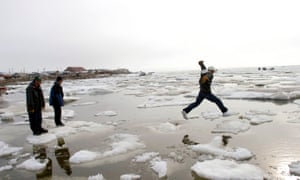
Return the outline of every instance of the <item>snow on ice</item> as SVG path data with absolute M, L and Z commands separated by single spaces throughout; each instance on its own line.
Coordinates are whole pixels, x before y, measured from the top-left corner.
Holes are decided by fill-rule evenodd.
M 102 174 L 96 174 L 98 175 L 90 176 L 89 175 L 88 180 L 105 180 Z
M 167 176 L 167 162 L 162 160 L 161 157 L 157 157 L 155 158 L 150 161 L 151 167 L 151 169 L 157 173 L 159 177 L 159 178 L 163 178 Z
M 250 123 L 248 121 L 242 120 L 226 120 L 221 123 L 222 124 L 217 124 L 215 129 L 211 131 L 213 132 L 211 133 L 228 133 L 237 134 L 241 132 L 244 132 L 250 129 Z
M 230 160 L 224 160 L 216 159 L 214 160 L 209 160 L 202 162 L 198 162 L 194 165 L 191 168 L 192 172 L 194 172 L 198 177 L 208 179 L 224 180 L 237 179 L 251 179 L 262 180 L 266 178 L 267 178 L 264 172 L 259 167 L 249 164 L 243 163 L 245 164 L 238 164 L 237 162 Z
M 149 152 L 145 153 L 141 155 L 136 156 L 132 161 L 137 162 L 143 163 L 149 161 L 155 157 L 159 156 L 159 153 L 157 152 Z
M 201 154 L 210 154 L 215 156 L 219 156 L 236 160 L 246 160 L 251 159 L 254 155 L 248 150 L 244 148 L 236 147 L 232 148 L 224 145 L 223 142 L 223 138 L 220 136 L 216 136 L 211 142 L 207 144 L 203 144 L 193 145 L 189 146 L 193 151 L 198 152 Z
M 132 174 L 125 174 L 120 176 L 120 180 L 140 180 L 141 178 L 141 176 L 140 175 Z
M 94 115 L 97 116 L 109 116 L 109 117 L 113 116 L 117 116 L 117 113 L 113 111 L 103 111 L 105 112 L 101 112 Z
M 48 159 L 43 160 L 35 159 L 33 157 L 16 166 L 19 169 L 24 169 L 30 171 L 38 171 L 43 170 L 46 166 L 48 162 Z
M 138 149 L 145 148 L 144 144 L 140 142 L 138 136 L 129 134 L 116 134 L 109 137 L 111 143 L 110 145 L 111 149 L 106 151 L 102 153 L 98 152 L 93 152 L 84 150 L 76 153 L 70 158 L 70 162 L 73 163 L 80 163 L 87 162 L 108 157 L 115 156 L 122 154 L 124 154 L 130 151 L 133 151 Z

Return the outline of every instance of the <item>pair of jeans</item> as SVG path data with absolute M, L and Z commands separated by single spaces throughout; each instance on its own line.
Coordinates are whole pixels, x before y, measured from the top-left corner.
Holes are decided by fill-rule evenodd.
M 55 118 L 55 124 L 58 125 L 62 125 L 61 119 L 62 111 L 61 106 L 59 105 L 53 105 L 55 115 L 54 120 Z
M 193 109 L 197 107 L 199 105 L 200 105 L 203 100 L 206 99 L 216 104 L 223 114 L 224 113 L 228 111 L 228 110 L 224 105 L 220 99 L 213 94 L 211 93 L 207 93 L 200 91 L 197 98 L 196 97 L 196 101 L 184 109 L 183 110 L 187 113 L 188 113 Z
M 41 110 L 37 110 L 39 111 L 30 112 L 28 113 L 29 117 L 30 127 L 34 134 L 39 133 L 42 131 L 42 126 L 41 128 L 42 122 L 42 114 Z

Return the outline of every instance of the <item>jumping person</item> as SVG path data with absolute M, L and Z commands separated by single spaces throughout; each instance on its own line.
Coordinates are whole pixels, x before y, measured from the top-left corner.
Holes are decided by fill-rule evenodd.
M 187 120 L 188 119 L 187 114 L 193 109 L 200 105 L 203 100 L 206 99 L 216 104 L 223 114 L 223 116 L 227 116 L 229 115 L 228 110 L 223 104 L 222 101 L 211 92 L 211 85 L 213 78 L 213 74 L 215 73 L 216 69 L 212 66 L 206 68 L 203 61 L 199 61 L 198 65 L 199 64 L 201 68 L 201 76 L 199 82 L 200 86 L 200 90 L 195 102 L 191 104 L 187 107 L 182 110 L 182 112 L 183 118 Z
M 45 107 L 45 103 L 43 93 L 41 87 L 41 78 L 38 76 L 36 76 L 26 89 L 26 97 L 27 111 L 29 116 L 30 126 L 31 130 L 33 131 L 33 135 L 41 135 L 42 133 L 46 133 L 49 131 L 43 128 L 42 127 L 42 109 L 46 108 Z
M 64 126 L 64 125 L 61 120 L 61 117 L 62 111 L 61 107 L 64 106 L 64 101 L 63 99 L 64 95 L 62 86 L 63 78 L 59 76 L 56 78 L 56 80 L 50 91 L 49 105 L 53 106 L 55 115 L 55 122 L 56 126 Z

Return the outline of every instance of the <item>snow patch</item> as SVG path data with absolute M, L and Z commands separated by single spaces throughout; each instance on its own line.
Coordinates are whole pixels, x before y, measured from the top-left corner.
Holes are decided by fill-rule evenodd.
M 233 161 L 228 160 L 224 160 L 216 159 L 214 160 L 210 160 L 202 162 L 198 162 L 194 165 L 191 168 L 192 172 L 194 172 L 198 177 L 208 179 L 217 179 L 221 180 L 238 179 L 255 179 L 259 180 L 259 179 L 263 180 L 266 176 L 264 172 L 258 167 L 250 164 L 239 164 Z
M 202 154 L 208 154 L 216 156 L 219 156 L 236 160 L 246 160 L 251 159 L 254 155 L 248 150 L 244 148 L 237 147 L 233 148 L 226 146 L 223 145 L 223 140 L 221 136 L 216 136 L 211 142 L 207 144 L 203 144 L 193 145 L 189 146 L 193 151 L 198 152 Z

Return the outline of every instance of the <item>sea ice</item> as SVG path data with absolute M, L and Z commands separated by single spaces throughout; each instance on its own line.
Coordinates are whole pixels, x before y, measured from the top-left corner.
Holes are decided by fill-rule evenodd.
M 238 148 L 240 147 L 233 148 L 226 146 L 224 146 L 223 142 L 223 138 L 220 136 L 216 136 L 211 142 L 207 144 L 203 144 L 193 145 L 189 146 L 193 151 L 198 152 L 202 154 L 210 154 L 216 156 L 220 156 L 236 160 L 247 160 L 252 158 L 253 156 L 253 154 L 248 150 L 244 148 Z
M 175 125 L 169 122 L 165 122 L 167 123 L 162 123 L 155 127 L 150 127 L 150 128 L 155 130 L 156 131 L 163 133 L 172 133 L 178 130 L 178 126 Z
M 300 99 L 296 99 L 298 100 L 294 100 L 294 103 L 300 105 Z
M 13 166 L 11 165 L 7 165 L 0 167 L 0 172 L 13 169 Z
M 140 180 L 141 178 L 141 176 L 140 175 L 132 174 L 125 174 L 120 176 L 120 180 Z
M 237 179 L 246 179 L 250 180 L 251 179 L 262 180 L 266 178 L 266 176 L 264 172 L 259 167 L 249 164 L 238 164 L 237 162 L 229 160 L 224 160 L 216 159 L 214 160 L 209 160 L 202 162 L 198 162 L 194 165 L 191 168 L 192 172 L 195 173 L 198 177 L 208 179 L 224 180 Z
M 151 167 L 153 170 L 154 171 L 158 174 L 159 178 L 163 178 L 167 176 L 167 162 L 160 159 L 162 158 L 159 157 L 157 157 L 155 158 L 150 161 Z
M 62 111 L 62 115 L 63 119 L 66 119 L 64 120 L 69 119 L 70 119 L 74 117 L 75 116 L 75 112 L 73 110 L 63 109 Z
M 7 144 L 4 142 L 0 141 L 0 157 L 5 156 L 11 155 L 15 153 L 19 152 L 24 148 L 20 147 L 11 147 Z
M 88 180 L 105 180 L 102 174 L 98 174 L 94 176 L 90 176 L 89 175 Z
M 154 96 L 150 97 L 149 97 L 147 101 L 137 107 L 140 108 L 153 108 L 157 107 L 174 106 L 179 106 L 189 104 L 191 102 L 190 100 L 185 98 L 182 96 L 177 97 L 177 98 L 165 96 L 153 97 Z
M 98 158 L 99 157 L 99 153 L 95 152 L 93 152 L 85 150 L 80 150 L 82 151 L 77 152 L 73 155 L 70 157 L 69 161 L 72 163 L 76 164 L 88 162 L 92 161 Z
M 117 113 L 113 111 L 105 111 L 103 112 L 101 112 L 94 115 L 96 116 L 117 116 Z
M 110 138 L 113 143 L 109 146 L 111 146 L 111 150 L 105 151 L 102 156 L 105 157 L 113 156 L 121 154 L 126 153 L 129 151 L 136 150 L 136 149 L 145 148 L 145 145 L 142 143 L 140 141 L 138 137 L 139 136 L 128 134 L 116 134 L 112 136 L 110 136 Z
M 250 121 L 250 124 L 255 125 L 263 124 L 264 123 L 271 122 L 274 120 L 270 117 L 273 116 L 274 116 L 277 114 L 270 111 L 263 111 L 255 110 L 251 110 L 244 115 L 246 116 L 241 116 L 240 119 L 246 119 Z
M 97 104 L 97 102 L 96 101 L 92 101 L 90 102 L 86 102 L 74 104 L 71 106 L 85 106 Z
M 289 164 L 290 174 L 298 176 L 300 176 L 300 161 L 295 161 L 297 162 L 291 162 L 293 163 Z
M 211 120 L 217 119 L 221 117 L 222 115 L 220 112 L 216 111 L 211 111 L 207 112 L 202 112 L 201 114 L 204 119 Z
M 27 138 L 27 142 L 29 142 L 31 144 L 37 145 L 42 144 L 46 144 L 51 142 L 57 139 L 56 135 L 54 134 L 49 133 L 47 134 L 43 134 L 39 136 L 29 135 Z
M 0 115 L 0 119 L 3 121 L 13 121 L 14 120 L 14 116 L 15 116 L 13 112 L 5 112 L 1 114 Z
M 222 124 L 217 124 L 216 128 L 213 131 L 212 129 L 212 133 L 230 133 L 237 134 L 241 132 L 244 132 L 250 129 L 250 123 L 248 121 L 242 120 L 226 120 L 221 123 Z
M 39 171 L 45 168 L 48 162 L 48 159 L 43 160 L 35 159 L 33 157 L 16 166 L 19 169 L 24 169 L 30 171 Z M 41 162 L 42 161 L 44 162 Z
M 141 155 L 136 156 L 132 161 L 137 162 L 143 163 L 149 161 L 155 157 L 159 156 L 159 153 L 157 152 L 149 152 L 145 153 Z

